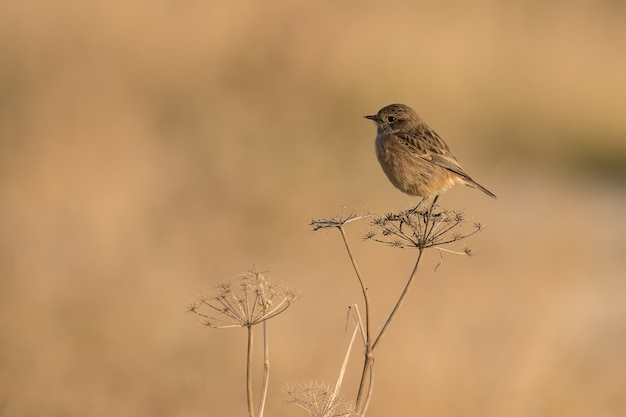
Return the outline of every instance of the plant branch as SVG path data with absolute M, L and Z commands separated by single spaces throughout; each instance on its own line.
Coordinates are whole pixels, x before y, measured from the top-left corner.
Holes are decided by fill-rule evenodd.
M 370 322 L 369 301 L 368 290 L 364 283 L 358 266 L 355 258 L 353 254 L 346 234 L 343 226 L 337 226 L 340 232 L 348 254 L 362 291 L 365 305 L 365 325 L 366 339 L 369 343 L 370 339 Z
M 260 399 L 258 416 L 263 417 L 267 394 L 268 388 L 270 363 L 269 362 L 269 344 L 267 328 L 267 321 L 263 321 L 263 343 L 264 369 L 263 380 Z
M 373 351 L 384 335 L 391 322 L 397 313 L 403 303 L 405 299 L 409 289 L 416 275 L 417 270 L 421 260 L 424 249 L 420 248 L 418 250 L 418 255 L 414 267 L 400 296 L 393 309 L 383 325 L 380 331 L 374 341 L 372 347 Z
M 371 377 L 371 368 L 373 365 L 373 361 L 370 318 L 370 312 L 368 290 L 364 283 L 357 263 L 352 251 L 346 234 L 342 224 L 337 227 L 340 232 L 346 248 L 347 252 L 360 285 L 364 299 L 365 309 L 365 355 L 362 373 L 356 400 L 356 410 L 360 410 L 362 407 L 365 390 L 366 381 L 369 381 L 371 387 L 372 382 Z M 371 393 L 371 389 L 367 391 Z
M 247 372 L 246 376 L 247 382 L 247 393 L 248 411 L 249 417 L 253 417 L 255 416 L 253 400 L 252 373 L 253 346 L 253 326 L 249 324 L 248 328 L 247 360 Z

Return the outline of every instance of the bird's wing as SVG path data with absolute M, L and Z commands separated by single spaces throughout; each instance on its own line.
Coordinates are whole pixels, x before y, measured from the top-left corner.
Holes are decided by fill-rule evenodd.
M 431 162 L 457 174 L 466 179 L 471 179 L 464 171 L 456 159 L 452 155 L 430 154 L 422 157 L 422 159 L 428 160 Z
M 469 178 L 453 155 L 449 151 L 447 144 L 431 129 L 427 127 L 419 131 L 407 133 L 405 132 L 395 134 L 400 140 L 415 156 L 449 170 L 465 178 Z
M 398 131 L 394 133 L 410 150 L 418 155 L 429 154 L 449 154 L 449 149 L 446 143 L 441 139 L 439 135 L 427 126 L 420 126 L 415 130 L 407 132 Z

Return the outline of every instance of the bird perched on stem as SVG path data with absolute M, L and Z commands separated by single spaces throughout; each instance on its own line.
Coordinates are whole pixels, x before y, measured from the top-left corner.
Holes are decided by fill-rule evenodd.
M 472 179 L 463 169 L 456 159 L 450 152 L 447 145 L 422 119 L 412 108 L 403 104 L 391 104 L 379 110 L 377 114 L 364 116 L 376 123 L 377 129 L 375 148 L 378 160 L 383 170 L 393 185 L 401 191 L 409 195 L 424 197 L 437 196 L 457 184 L 463 184 L 480 190 L 491 197 L 496 198 L 494 194 Z

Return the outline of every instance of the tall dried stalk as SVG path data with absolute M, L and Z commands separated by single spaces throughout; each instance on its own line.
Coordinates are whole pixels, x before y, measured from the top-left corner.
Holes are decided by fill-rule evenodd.
M 463 213 L 438 209 L 436 197 L 430 204 L 425 198 L 413 208 L 396 213 L 391 213 L 381 217 L 359 216 L 353 213 L 347 216 L 342 215 L 329 219 L 314 220 L 310 223 L 314 231 L 331 228 L 339 230 L 345 248 L 361 289 L 365 310 L 364 361 L 355 403 L 354 415 L 365 416 L 374 387 L 374 352 L 403 304 L 415 278 L 425 250 L 431 248 L 443 250 L 442 246 L 464 239 L 478 232 L 483 226 L 475 222 L 472 232 L 460 233 L 455 231 L 464 221 Z M 377 335 L 372 335 L 371 328 L 370 302 L 367 287 L 351 247 L 345 228 L 348 223 L 372 217 L 371 224 L 373 228 L 363 238 L 397 248 L 408 248 L 417 249 L 416 260 L 403 289 Z M 471 255 L 470 249 L 465 247 L 461 254 Z
M 216 295 L 210 296 L 202 296 L 188 308 L 189 311 L 201 317 L 203 325 L 215 328 L 224 328 L 243 327 L 247 329 L 246 384 L 247 404 L 249 417 L 255 417 L 253 381 L 254 326 L 263 323 L 263 376 L 258 413 L 258 417 L 263 417 L 267 393 L 269 377 L 269 345 L 266 321 L 285 311 L 298 296 L 291 288 L 277 286 L 269 282 L 262 273 L 254 270 L 242 275 L 229 282 L 220 284 Z

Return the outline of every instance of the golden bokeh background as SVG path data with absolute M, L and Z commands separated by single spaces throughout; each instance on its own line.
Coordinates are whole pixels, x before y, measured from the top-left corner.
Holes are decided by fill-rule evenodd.
M 288 1 L 147 1 L 11 0 L 0 3 L 0 416 L 245 416 L 245 330 L 205 330 L 184 307 L 201 292 L 255 265 L 275 281 L 297 286 L 304 297 L 271 323 L 271 384 L 266 416 L 302 415 L 279 391 L 288 382 L 335 379 L 349 338 L 345 333 L 346 307 L 361 297 L 337 233 L 311 233 L 309 220 L 352 211 L 381 213 L 408 208 L 414 201 L 389 185 L 373 156 L 374 125 L 361 117 L 395 101 L 412 105 L 447 142 L 469 173 L 500 197 L 495 201 L 468 187 L 453 188 L 440 199 L 443 207 L 464 211 L 469 221 L 483 221 L 485 230 L 467 242 L 478 255 L 471 259 L 444 253 L 442 265 L 437 251 L 429 252 L 407 301 L 376 355 L 376 384 L 369 416 L 620 416 L 626 414 L 626 280 L 626 53 L 626 3 L 618 0 L 431 2 Z M 379 326 L 410 271 L 415 253 L 360 241 L 367 224 L 353 224 L 349 230 L 372 296 L 374 326 Z M 343 393 L 353 397 L 360 359 L 358 348 Z

